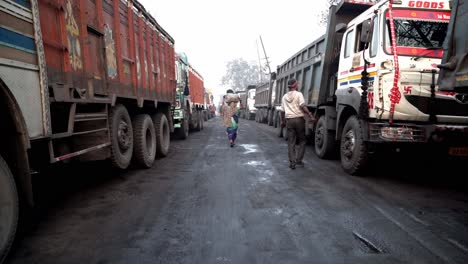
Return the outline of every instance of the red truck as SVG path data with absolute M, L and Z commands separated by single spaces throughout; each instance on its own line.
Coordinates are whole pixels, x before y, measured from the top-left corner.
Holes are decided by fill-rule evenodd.
M 142 167 L 151 167 L 157 154 L 164 157 L 169 151 L 170 133 L 173 129 L 171 106 L 175 100 L 175 83 L 174 40 L 145 9 L 137 0 L 106 0 L 23 0 L 19 1 L 0 1 L 0 137 L 2 141 L 0 151 L 0 263 L 5 258 L 15 234 L 20 206 L 33 206 L 33 189 L 31 183 L 31 171 L 39 171 L 47 165 L 67 160 L 84 161 L 110 159 L 115 167 L 125 170 L 132 161 Z M 196 90 L 193 96 L 198 103 L 203 103 L 203 90 Z M 198 84 L 203 87 L 201 79 Z
M 195 69 L 190 66 L 189 69 L 189 81 L 191 89 L 190 92 L 192 115 L 190 118 L 190 127 L 193 129 L 199 130 L 203 129 L 204 125 L 205 105 L 205 93 L 204 82 L 203 78 Z

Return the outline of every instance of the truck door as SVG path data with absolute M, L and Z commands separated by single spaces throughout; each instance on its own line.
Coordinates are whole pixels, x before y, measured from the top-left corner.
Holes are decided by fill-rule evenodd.
M 367 66 L 367 71 L 369 75 L 368 97 L 369 109 L 374 109 L 374 80 L 377 74 L 376 60 L 376 56 L 378 49 L 378 20 L 376 16 L 375 19 L 368 18 L 355 26 L 350 27 L 344 35 L 342 50 L 338 75 L 338 90 L 341 90 L 341 94 L 350 88 L 358 91 L 360 97 L 361 91 L 361 75 L 364 68 L 364 62 L 366 59 L 369 63 Z M 363 23 L 368 23 L 369 27 L 367 29 L 373 28 L 374 34 L 372 34 L 370 43 L 366 43 L 360 40 L 366 27 Z M 352 100 L 353 104 L 356 102 Z

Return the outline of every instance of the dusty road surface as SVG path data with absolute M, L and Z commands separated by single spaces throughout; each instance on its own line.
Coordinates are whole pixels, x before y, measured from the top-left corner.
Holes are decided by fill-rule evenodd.
M 7 263 L 75 263 L 79 264 L 104 263 L 357 263 L 468 263 L 468 200 L 467 185 L 462 179 L 468 175 L 467 170 L 440 168 L 449 165 L 420 163 L 412 155 L 402 159 L 389 158 L 374 168 L 373 173 L 366 178 L 350 177 L 343 172 L 338 161 L 319 160 L 312 152 L 312 147 L 308 145 L 304 167 L 291 171 L 288 166 L 285 140 L 276 137 L 273 127 L 242 120 L 238 144 L 233 148 L 229 147 L 219 119 L 209 120 L 202 132 L 194 133 L 185 141 L 172 141 L 172 149 L 168 157 L 157 161 L 152 169 L 144 170 L 134 169 L 121 173 L 110 170 L 102 163 L 81 165 L 36 175 L 35 183 L 39 188 L 39 209 L 36 215 L 37 223 L 21 235 Z M 410 166 L 410 170 L 403 170 L 401 166 Z

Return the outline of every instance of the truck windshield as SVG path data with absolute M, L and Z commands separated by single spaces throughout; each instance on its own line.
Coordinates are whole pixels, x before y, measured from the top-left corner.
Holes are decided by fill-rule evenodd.
M 397 46 L 399 55 L 404 55 L 420 57 L 431 57 L 442 58 L 442 45 L 447 33 L 448 23 L 450 16 L 450 12 L 433 12 L 417 10 L 394 10 L 394 18 Z M 386 52 L 391 54 L 391 43 L 389 15 L 387 11 L 386 36 Z

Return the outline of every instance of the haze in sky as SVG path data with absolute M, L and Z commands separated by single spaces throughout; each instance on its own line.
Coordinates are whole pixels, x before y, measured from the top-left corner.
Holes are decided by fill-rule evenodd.
M 228 88 L 221 85 L 221 78 L 226 73 L 226 62 L 239 58 L 259 64 L 259 57 L 257 51 L 257 44 L 263 66 L 266 64 L 259 38 L 260 34 L 270 63 L 271 70 L 275 71 L 277 66 L 283 62 L 324 33 L 326 28 L 319 25 L 319 14 L 326 9 L 326 0 L 238 0 L 234 1 L 212 0 L 139 0 L 165 30 L 175 39 L 175 52 L 185 52 L 191 65 L 203 76 L 205 87 L 212 90 L 216 98 Z

